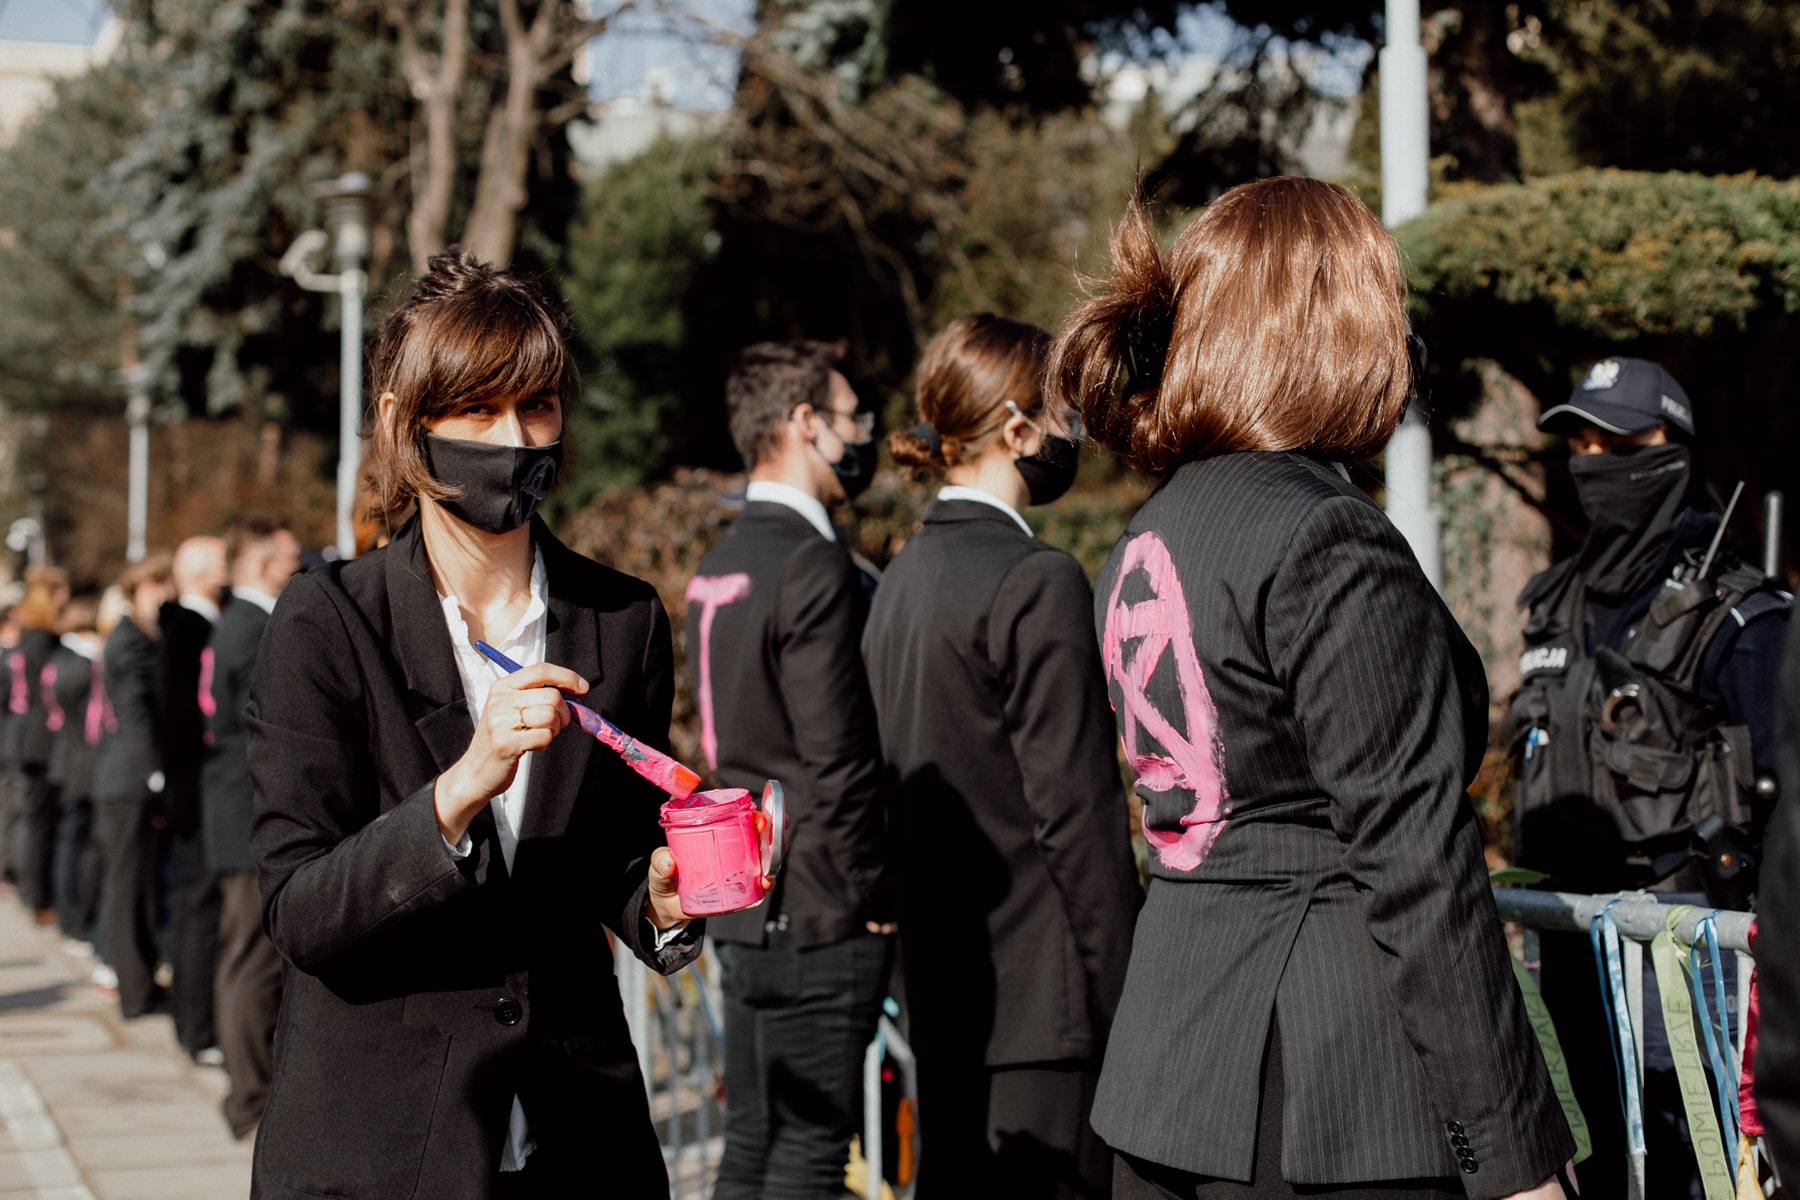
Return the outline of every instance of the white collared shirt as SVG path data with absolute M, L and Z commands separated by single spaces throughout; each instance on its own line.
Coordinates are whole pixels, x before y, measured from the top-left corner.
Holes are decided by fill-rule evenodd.
M 475 649 L 457 597 L 439 595 L 472 722 L 479 724 L 491 686 L 505 672 Z M 528 606 L 513 630 L 501 639 L 489 643 L 516 662 L 527 665 L 543 662 L 547 651 L 547 575 L 541 550 L 535 549 Z M 512 785 L 503 793 L 492 798 L 489 805 L 495 821 L 503 859 L 509 874 L 512 870 L 524 815 L 534 754 L 529 751 L 520 758 Z M 519 1171 L 534 1148 L 520 1099 L 513 1097 L 507 1140 L 499 1168 L 501 1172 Z M 449 849 L 460 858 L 472 850 L 466 830 L 461 841 Z
M 1030 527 L 1014 508 L 998 497 L 984 490 L 963 485 L 947 484 L 939 488 L 937 499 L 944 501 L 965 501 L 985 504 L 1004 512 L 1029 536 L 1036 536 Z
M 231 591 L 234 599 L 245 601 L 254 604 L 268 614 L 272 614 L 278 598 L 258 589 L 247 587 L 233 587 Z
M 836 543 L 838 537 L 825 506 L 818 499 L 791 485 L 773 481 L 751 481 L 746 490 L 746 502 L 765 502 L 783 505 L 799 513 L 826 539 Z
M 178 599 L 178 605 L 202 616 L 211 624 L 216 624 L 220 615 L 220 610 L 217 604 L 203 596 L 196 594 L 183 594 Z

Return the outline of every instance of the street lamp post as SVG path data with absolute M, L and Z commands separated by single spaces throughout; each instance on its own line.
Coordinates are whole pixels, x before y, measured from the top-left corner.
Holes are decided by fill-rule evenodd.
M 374 183 L 365 173 L 349 172 L 338 179 L 314 187 L 311 192 L 325 201 L 330 235 L 317 229 L 300 233 L 281 261 L 281 270 L 309 290 L 338 293 L 341 303 L 340 373 L 340 448 L 337 478 L 337 549 L 341 558 L 355 557 L 356 546 L 354 505 L 360 464 L 360 442 L 364 301 L 367 289 L 366 265 L 370 248 L 370 199 Z M 313 271 L 308 262 L 330 243 L 336 274 Z
M 1379 54 L 1380 92 L 1380 146 L 1383 222 L 1391 229 L 1426 211 L 1429 176 L 1429 121 L 1426 53 L 1420 41 L 1419 0 L 1386 0 L 1386 44 Z M 1416 402 L 1409 409 L 1384 454 L 1387 514 L 1411 546 L 1428 579 L 1441 590 L 1442 559 L 1440 521 L 1433 502 L 1431 437 L 1425 414 Z
M 146 543 L 148 508 L 149 437 L 147 425 L 151 407 L 144 385 L 142 366 L 134 362 L 124 371 L 128 394 L 126 414 L 129 425 L 128 463 L 129 467 L 126 560 L 131 563 L 143 561 L 147 551 Z

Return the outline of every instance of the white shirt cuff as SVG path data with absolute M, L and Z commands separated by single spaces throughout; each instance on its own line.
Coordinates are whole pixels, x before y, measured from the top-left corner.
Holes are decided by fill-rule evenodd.
M 468 857 L 472 851 L 472 841 L 466 829 L 455 844 L 440 835 L 446 848 L 453 858 L 460 859 Z
M 655 935 L 654 950 L 659 952 L 687 931 L 688 923 L 684 921 L 666 930 L 657 930 L 652 926 Z

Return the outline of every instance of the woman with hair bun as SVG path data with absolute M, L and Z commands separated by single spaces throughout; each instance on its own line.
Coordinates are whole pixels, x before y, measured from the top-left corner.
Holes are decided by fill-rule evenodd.
M 668 1183 L 613 970 L 608 937 L 664 974 L 696 957 L 699 931 L 680 910 L 658 820 L 660 796 L 618 758 L 570 724 L 564 693 L 579 696 L 645 742 L 665 746 L 672 694 L 670 627 L 653 589 L 566 549 L 534 514 L 555 483 L 575 376 L 556 309 L 536 286 L 454 250 L 439 255 L 377 335 L 372 360 L 374 517 L 396 532 L 379 551 L 291 579 L 268 621 L 244 710 L 255 808 L 251 838 L 269 936 L 286 961 L 272 1089 L 256 1138 L 254 1197 L 461 1198 L 667 1195 Z M 474 649 L 479 638 L 527 666 L 505 676 Z
M 1077 562 L 1035 538 L 1017 510 L 1057 500 L 1074 480 L 1080 421 L 1045 405 L 1041 385 L 1045 332 L 989 313 L 956 319 L 927 345 L 916 376 L 920 424 L 889 439 L 895 459 L 947 480 L 875 594 L 863 644 L 886 765 L 911 1037 L 919 1065 L 922 1200 L 945 1196 L 1090 1197 L 1108 1193 L 1111 1157 L 1088 1125 L 1090 1106 L 1140 900 L 1099 657 L 1089 622 L 1093 594 Z
M 1151 879 L 1094 1108 L 1094 1126 L 1117 1152 L 1116 1197 L 1561 1197 L 1554 1175 L 1574 1147 L 1518 993 L 1488 882 L 1480 831 L 1464 793 L 1485 751 L 1487 693 L 1481 662 L 1385 515 L 1350 483 L 1342 465 L 1380 454 L 1417 386 L 1404 307 L 1405 283 L 1394 242 L 1365 206 L 1340 186 L 1279 177 L 1238 186 L 1211 203 L 1162 255 L 1135 202 L 1112 238 L 1113 270 L 1057 333 L 1046 374 L 1052 401 L 1080 408 L 1093 436 L 1163 483 L 1128 526 L 1097 583 L 1095 620 L 1121 743 L 1138 780 Z

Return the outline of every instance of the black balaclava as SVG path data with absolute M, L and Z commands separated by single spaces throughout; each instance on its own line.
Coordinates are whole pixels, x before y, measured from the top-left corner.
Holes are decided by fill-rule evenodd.
M 1652 583 L 1682 516 L 1691 468 L 1691 454 L 1685 445 L 1667 444 L 1643 447 L 1621 447 L 1605 453 L 1572 456 L 1568 463 L 1576 494 L 1591 525 L 1578 554 L 1578 567 L 1588 592 L 1599 599 L 1624 602 Z
M 420 447 L 427 470 L 436 481 L 460 488 L 460 495 L 439 502 L 446 510 L 466 524 L 492 534 L 506 533 L 527 523 L 538 510 L 554 485 L 562 457 L 562 441 L 534 447 L 518 447 L 425 434 Z

